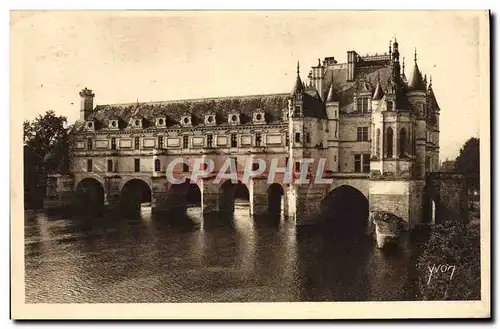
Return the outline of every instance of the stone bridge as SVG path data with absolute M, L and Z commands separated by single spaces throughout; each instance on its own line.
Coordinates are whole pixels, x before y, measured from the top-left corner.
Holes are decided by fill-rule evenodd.
M 185 211 L 188 206 L 199 206 L 204 214 L 234 211 L 235 201 L 241 201 L 248 205 L 249 215 L 280 215 L 295 221 L 297 225 L 317 224 L 331 216 L 336 221 L 355 221 L 354 218 L 361 217 L 362 223 L 349 223 L 357 227 L 368 221 L 369 211 L 387 211 L 393 213 L 407 221 L 409 230 L 420 223 L 436 223 L 447 218 L 463 218 L 468 215 L 467 200 L 467 185 L 465 177 L 459 174 L 435 172 L 427 175 L 425 181 L 372 181 L 368 173 L 339 173 L 330 175 L 334 182 L 329 185 L 291 185 L 278 183 L 268 184 L 266 175 L 254 177 L 247 184 L 226 179 L 215 183 L 215 176 L 208 176 L 195 182 L 190 182 L 188 176 L 185 184 L 168 184 L 165 175 L 145 173 L 123 174 L 109 174 L 81 173 L 70 176 L 54 175 L 49 177 L 45 208 L 50 210 L 65 207 L 77 207 L 81 209 L 99 208 L 111 210 L 123 210 L 135 212 L 144 204 L 150 205 L 153 214 L 167 214 Z

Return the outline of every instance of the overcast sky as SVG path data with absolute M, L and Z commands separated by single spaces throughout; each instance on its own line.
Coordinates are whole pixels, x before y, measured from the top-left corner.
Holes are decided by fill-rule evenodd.
M 21 88 L 23 96 L 22 111 L 23 119 L 32 119 L 38 114 L 50 109 L 74 122 L 79 116 L 79 91 L 86 86 L 96 93 L 95 103 L 99 104 L 209 97 L 289 92 L 293 86 L 297 59 L 301 64 L 302 77 L 306 78 L 310 65 L 316 65 L 318 59 L 333 55 L 340 62 L 346 62 L 346 50 L 356 50 L 359 54 L 388 52 L 389 40 L 396 36 L 399 43 L 401 58 L 406 57 L 406 75 L 410 76 L 413 66 L 413 51 L 417 48 L 419 68 L 425 73 L 432 74 L 434 90 L 441 108 L 441 160 L 454 158 L 465 140 L 473 136 L 479 137 L 479 21 L 477 16 L 464 12 L 230 12 L 219 13 L 199 12 L 158 12 L 154 13 L 122 12 L 39 12 L 35 13 L 16 13 L 11 17 L 12 37 L 12 58 L 13 72 L 20 72 L 22 84 L 12 88 Z

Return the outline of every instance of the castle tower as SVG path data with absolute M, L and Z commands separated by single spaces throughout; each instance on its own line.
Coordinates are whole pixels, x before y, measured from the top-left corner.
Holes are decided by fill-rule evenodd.
M 334 83 L 333 72 L 330 87 L 327 95 L 325 104 L 328 123 L 327 124 L 328 133 L 327 134 L 327 139 L 326 143 L 328 147 L 327 152 L 327 170 L 334 172 L 338 172 L 340 159 L 339 158 L 339 139 L 340 135 L 339 114 L 339 100 L 334 88 Z
M 87 120 L 87 119 L 93 110 L 93 103 L 95 95 L 90 89 L 84 88 L 79 94 L 81 98 L 80 105 L 80 120 L 83 121 Z
M 419 127 L 415 122 L 415 117 L 412 111 L 412 104 L 409 97 L 413 97 L 413 102 L 421 102 L 423 80 L 417 67 L 417 77 L 412 76 L 409 83 L 411 87 L 407 87 L 404 78 L 404 74 L 401 70 L 399 60 L 399 45 L 395 40 L 392 45 L 390 68 L 391 72 L 387 82 L 387 91 L 383 90 L 381 82 L 379 77 L 372 98 L 372 113 L 371 118 L 373 130 L 372 135 L 372 158 L 370 164 L 371 175 L 370 180 L 370 211 L 388 211 L 404 219 L 409 230 L 421 221 L 420 205 L 421 201 L 419 197 L 423 188 L 423 173 L 415 176 L 415 162 L 417 158 L 414 145 L 416 140 L 414 134 L 420 137 Z M 407 94 L 407 88 L 410 88 L 411 92 Z M 425 103 L 425 88 L 423 94 Z
M 417 63 L 417 53 L 415 48 L 414 61 L 414 66 L 412 75 L 408 83 L 408 88 L 407 97 L 410 104 L 411 111 L 415 119 L 415 128 L 412 135 L 414 144 L 413 144 L 415 156 L 415 167 L 414 172 L 417 179 L 424 179 L 426 170 L 426 142 L 427 138 L 426 125 L 427 110 L 426 101 L 426 88 L 424 80 Z
M 429 84 L 427 91 L 427 128 L 430 134 L 430 141 L 433 146 L 430 156 L 431 161 L 430 166 L 430 171 L 438 171 L 440 167 L 439 162 L 439 156 L 440 138 L 439 134 L 440 120 L 439 121 L 440 113 L 440 109 L 435 96 L 432 86 L 432 77 L 430 77 Z

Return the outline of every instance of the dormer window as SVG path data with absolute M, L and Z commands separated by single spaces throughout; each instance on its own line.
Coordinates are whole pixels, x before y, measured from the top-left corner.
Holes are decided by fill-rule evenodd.
M 369 106 L 370 102 L 369 101 L 369 97 L 357 97 L 356 102 L 356 106 L 357 112 L 362 113 L 368 113 L 369 111 Z
M 164 117 L 158 117 L 156 120 L 156 126 L 159 127 L 166 127 L 166 118 Z
M 86 129 L 90 131 L 94 131 L 95 127 L 95 125 L 93 121 L 87 121 L 86 124 Z
M 228 118 L 228 123 L 231 124 L 235 125 L 236 124 L 240 124 L 240 114 L 234 112 L 230 114 Z
M 183 126 L 190 126 L 192 125 L 191 116 L 192 115 L 185 115 L 181 117 L 180 124 Z
M 142 128 L 142 118 L 134 118 L 131 120 L 131 124 L 133 128 Z
M 109 123 L 108 128 L 111 129 L 119 129 L 118 119 L 117 121 L 117 119 L 113 119 L 109 121 Z
M 265 118 L 265 114 L 263 110 L 259 109 L 257 109 L 253 114 L 253 122 L 257 124 L 265 124 L 266 122 Z
M 205 125 L 215 125 L 216 123 L 216 118 L 215 114 L 210 114 L 205 116 Z

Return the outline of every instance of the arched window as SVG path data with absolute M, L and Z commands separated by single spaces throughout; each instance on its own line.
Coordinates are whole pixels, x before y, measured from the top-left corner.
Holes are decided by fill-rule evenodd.
M 161 164 L 160 159 L 155 159 L 154 165 L 155 171 L 156 172 L 160 172 L 161 170 Z
M 390 126 L 387 130 L 386 135 L 386 143 L 387 147 L 386 152 L 386 157 L 388 158 L 392 158 L 393 156 L 393 130 Z
M 377 157 L 380 157 L 380 136 L 381 134 L 380 129 L 377 129 L 376 134 L 376 146 L 375 144 L 376 149 L 375 152 Z
M 407 153 L 407 135 L 406 130 L 404 127 L 400 129 L 399 138 L 399 156 L 402 157 Z
M 108 160 L 107 163 L 107 171 L 109 172 L 113 172 L 113 162 L 112 160 Z

